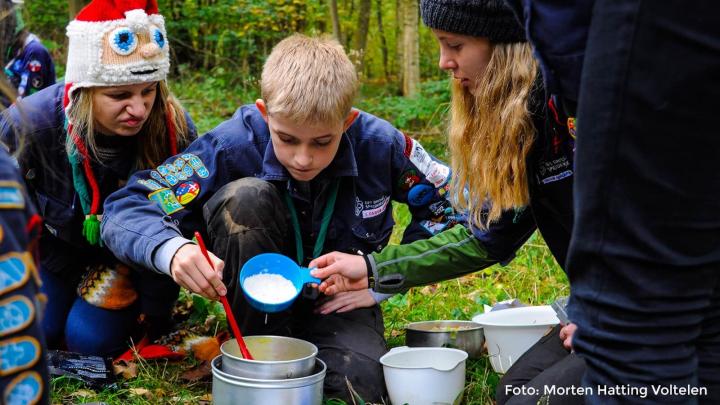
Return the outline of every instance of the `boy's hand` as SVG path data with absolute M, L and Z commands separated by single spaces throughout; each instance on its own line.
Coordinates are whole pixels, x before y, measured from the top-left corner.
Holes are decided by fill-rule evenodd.
M 170 269 L 173 280 L 181 286 L 193 292 L 201 295 L 209 299 L 216 300 L 228 292 L 222 281 L 222 274 L 224 266 L 224 262 L 208 251 L 208 254 L 213 262 L 213 267 L 210 266 L 198 245 L 192 244 L 185 244 L 176 252 L 172 259 Z
M 311 275 L 324 280 L 319 286 L 319 290 L 327 295 L 333 295 L 341 292 L 348 291 L 363 290 L 368 288 L 367 267 L 363 256 L 336 252 L 331 252 L 315 259 L 309 264 L 309 268 L 318 267 L 311 271 Z
M 572 350 L 572 340 L 575 330 L 576 332 L 577 326 L 573 323 L 569 323 L 561 328 L 559 335 L 560 338 L 563 342 L 564 347 L 568 350 Z
M 375 299 L 370 292 L 370 290 L 365 289 L 365 290 L 342 292 L 336 294 L 329 297 L 320 304 L 315 310 L 315 312 L 325 315 L 334 312 L 341 313 L 351 311 L 358 308 L 362 308 L 374 306 L 376 303 Z

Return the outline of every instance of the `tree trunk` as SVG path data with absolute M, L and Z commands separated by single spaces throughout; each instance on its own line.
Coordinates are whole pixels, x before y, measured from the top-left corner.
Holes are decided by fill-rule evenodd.
M 337 4 L 337 0 L 328 0 L 331 15 L 333 31 L 333 35 L 338 42 L 342 44 L 342 36 L 339 17 Z
M 378 28 L 378 33 L 380 37 L 381 42 L 381 46 L 383 69 L 384 77 L 387 82 L 389 76 L 388 67 L 388 52 L 386 40 L 382 22 L 382 0 L 377 0 L 376 5 L 376 13 Z
M 420 76 L 419 67 L 419 35 L 418 31 L 419 17 L 419 9 L 417 0 L 403 0 L 404 4 L 403 10 L 404 14 L 403 19 L 403 72 L 403 95 L 406 97 L 415 97 L 418 93 L 418 89 Z
M 397 70 L 397 80 L 401 85 L 404 80 L 404 55 L 403 32 L 403 24 L 404 20 L 403 5 L 404 0 L 396 0 L 395 9 L 396 13 L 395 18 L 396 23 L 395 28 L 395 40 L 396 56 L 394 65 Z M 402 85 L 399 88 L 402 94 Z
M 68 0 L 68 5 L 69 17 L 71 21 L 72 21 L 80 10 L 85 6 L 86 2 L 85 0 Z
M 365 50 L 367 43 L 367 39 L 369 28 L 369 24 L 371 12 L 371 0 L 360 0 L 359 12 L 357 22 L 358 29 L 356 31 L 354 48 L 357 52 L 356 63 L 356 68 L 359 73 L 363 72 Z

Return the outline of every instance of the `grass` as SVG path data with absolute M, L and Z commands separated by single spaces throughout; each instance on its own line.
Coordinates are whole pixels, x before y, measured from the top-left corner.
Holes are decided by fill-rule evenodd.
M 402 295 L 396 295 L 382 304 L 388 345 L 392 347 L 404 345 L 404 326 L 409 322 L 439 319 L 454 319 L 469 320 L 474 315 L 483 311 L 484 306 L 514 297 L 527 304 L 548 304 L 557 297 L 570 294 L 566 276 L 553 258 L 541 237 L 536 233 L 517 253 L 516 258 L 506 267 L 494 266 L 458 279 L 413 289 Z M 71 403 L 104 402 L 110 404 L 164 404 L 209 403 L 212 384 L 206 382 L 189 383 L 180 379 L 181 374 L 198 363 L 191 359 L 176 363 L 164 361 L 141 361 L 138 365 L 138 376 L 132 379 L 121 380 L 117 388 L 94 391 L 73 380 L 59 377 L 53 381 L 52 403 Z M 201 134 L 232 115 L 237 106 L 254 100 L 258 93 L 250 83 L 227 79 L 218 74 L 219 78 L 202 80 L 196 76 L 185 76 L 183 80 L 175 83 L 173 89 L 188 109 Z M 467 361 L 466 386 L 463 404 L 492 404 L 499 377 L 491 368 L 487 358 Z M 420 123 L 412 133 L 426 148 L 437 156 L 447 160 L 444 138 L 438 136 L 442 123 L 435 123 L 431 131 L 423 131 L 428 125 Z M 407 207 L 402 204 L 394 204 L 393 212 L 397 224 L 390 243 L 397 243 L 409 218 Z M 373 105 L 387 106 L 390 102 L 376 102 L 367 99 L 360 102 L 365 109 L 393 122 L 403 119 L 413 122 L 413 118 L 383 115 L 382 111 L 373 111 Z M 208 310 L 198 297 L 188 298 L 205 311 L 194 319 L 201 321 Z M 431 116 L 435 117 L 433 108 L 418 108 Z M 432 84 L 425 87 L 439 92 L 440 84 Z M 435 95 L 435 100 L 442 100 L 441 95 Z M 328 400 L 327 405 L 340 403 Z

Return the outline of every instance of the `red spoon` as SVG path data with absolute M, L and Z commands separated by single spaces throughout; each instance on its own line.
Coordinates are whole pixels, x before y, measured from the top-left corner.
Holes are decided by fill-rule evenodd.
M 225 310 L 228 322 L 235 336 L 242 355 L 245 359 L 253 360 L 253 358 L 248 350 L 227 299 L 226 296 L 220 296 L 220 300 Z M 211 267 L 214 267 L 202 238 L 199 232 L 195 232 L 194 235 L 203 254 Z

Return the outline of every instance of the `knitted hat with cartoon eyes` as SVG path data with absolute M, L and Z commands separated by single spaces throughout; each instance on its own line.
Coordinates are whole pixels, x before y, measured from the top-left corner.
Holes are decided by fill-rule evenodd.
M 156 0 L 92 0 L 67 26 L 69 45 L 65 79 L 65 90 L 63 102 L 66 117 L 67 133 L 71 138 L 76 150 L 68 154 L 73 168 L 73 183 L 80 197 L 86 217 L 82 232 L 91 244 L 99 244 L 99 221 L 97 217 L 100 205 L 100 192 L 91 166 L 87 149 L 82 137 L 73 132 L 73 123 L 67 118 L 73 100 L 72 95 L 78 88 L 102 86 L 119 86 L 165 80 L 169 69 L 169 49 L 163 16 L 159 14 Z M 171 111 L 167 111 L 166 117 L 171 155 L 177 154 L 176 139 Z

